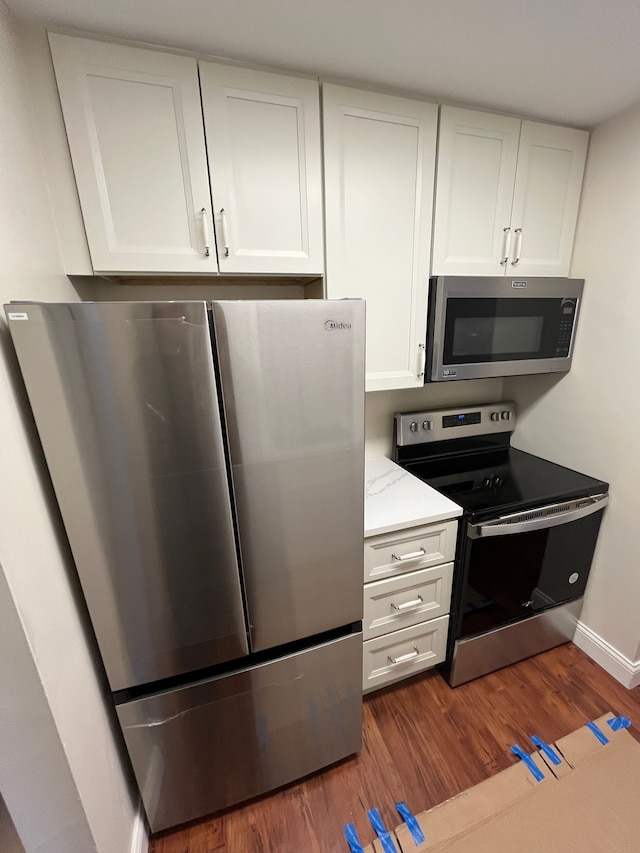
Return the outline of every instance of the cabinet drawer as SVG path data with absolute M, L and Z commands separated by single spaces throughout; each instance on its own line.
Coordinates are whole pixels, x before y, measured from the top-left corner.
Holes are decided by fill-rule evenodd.
M 401 574 L 415 569 L 452 561 L 455 553 L 457 522 L 453 520 L 425 526 L 417 527 L 365 539 L 364 548 L 364 582 L 375 581 L 383 578 Z
M 364 610 L 363 635 L 366 640 L 447 614 L 449 610 L 453 569 L 453 562 L 416 571 L 368 584 L 364 586 Z
M 441 617 L 370 640 L 363 642 L 363 692 L 369 692 L 407 677 L 440 663 L 445 660 L 449 615 Z

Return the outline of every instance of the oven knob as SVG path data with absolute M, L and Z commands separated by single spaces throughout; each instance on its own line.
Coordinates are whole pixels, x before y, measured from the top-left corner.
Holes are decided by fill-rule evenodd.
M 491 477 L 486 477 L 483 482 L 483 486 L 487 488 L 491 487 L 492 483 L 492 481 Z
M 422 429 L 426 431 L 432 430 L 432 422 L 428 420 L 426 420 L 422 422 Z
M 492 412 L 490 415 L 490 419 L 493 421 L 499 421 L 500 419 L 500 413 L 498 412 Z
M 419 431 L 418 430 L 418 423 L 414 421 L 410 423 L 410 431 L 415 432 Z
M 510 411 L 505 411 L 501 412 L 500 417 L 503 420 L 511 420 L 512 415 Z
M 493 486 L 496 487 L 501 486 L 503 482 L 501 477 L 499 476 L 495 476 L 493 480 Z

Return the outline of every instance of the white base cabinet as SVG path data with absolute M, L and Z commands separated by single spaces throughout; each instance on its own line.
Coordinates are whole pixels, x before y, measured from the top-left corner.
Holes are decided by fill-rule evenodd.
M 569 271 L 589 134 L 585 131 L 472 110 L 443 106 L 441 110 L 436 191 L 432 273 L 438 275 L 566 276 Z
M 405 678 L 445 661 L 456 539 L 457 521 L 451 520 L 371 537 L 365 539 L 365 570 L 363 636 L 363 691 L 367 693 Z
M 372 391 L 423 386 L 424 379 L 425 343 L 437 113 L 436 105 L 338 86 L 323 84 L 323 106 L 326 237 L 326 289 L 328 298 L 360 297 L 367 300 L 366 391 Z

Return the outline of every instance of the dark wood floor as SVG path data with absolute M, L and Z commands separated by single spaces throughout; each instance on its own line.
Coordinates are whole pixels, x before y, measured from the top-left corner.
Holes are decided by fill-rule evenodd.
M 405 800 L 414 813 L 425 810 L 514 763 L 509 746 L 517 741 L 525 748 L 531 733 L 551 742 L 610 710 L 628 716 L 640 730 L 640 687 L 629 692 L 571 643 L 452 690 L 434 670 L 364 699 L 364 745 L 360 755 L 268 796 L 179 830 L 153 837 L 150 853 L 267 853 L 349 853 L 342 829 L 347 822 L 354 822 L 363 846 L 375 837 L 367 818 L 367 809 L 377 806 L 388 828 L 399 824 L 394 803 Z

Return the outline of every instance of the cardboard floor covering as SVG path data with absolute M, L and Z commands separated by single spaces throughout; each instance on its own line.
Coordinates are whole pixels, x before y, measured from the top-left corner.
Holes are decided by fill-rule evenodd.
M 614 715 L 609 713 L 594 721 L 609 740 L 604 746 L 586 726 L 551 744 L 562 763 L 556 766 L 540 752 L 534 752 L 531 757 L 545 777 L 539 782 L 522 761 L 434 808 L 415 816 L 426 839 L 417 845 L 405 823 L 389 834 L 400 853 L 535 853 L 640 853 L 640 745 L 624 728 L 614 732 L 607 723 Z M 385 847 L 377 840 L 365 849 L 365 853 L 385 853 Z

